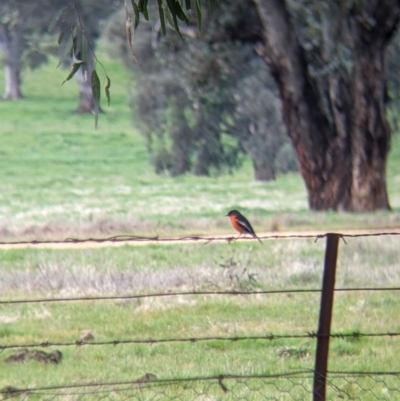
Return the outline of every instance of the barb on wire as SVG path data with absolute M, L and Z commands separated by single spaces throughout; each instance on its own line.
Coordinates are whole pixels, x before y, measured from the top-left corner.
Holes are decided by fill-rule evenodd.
M 174 292 L 158 293 L 142 294 L 122 295 L 100 296 L 68 297 L 58 298 L 60 297 L 29 299 L 18 299 L 0 300 L 0 305 L 22 304 L 33 303 L 46 303 L 71 302 L 109 300 L 126 300 L 163 297 L 182 296 L 194 296 L 217 295 L 228 296 L 249 295 L 265 295 L 286 294 L 317 293 L 321 292 L 321 289 L 317 288 L 306 289 L 295 289 L 267 290 L 241 291 L 237 290 L 223 291 L 192 291 Z M 350 287 L 348 288 L 337 288 L 333 291 L 340 292 L 371 291 L 400 291 L 400 287 Z
M 103 238 L 93 238 L 95 237 L 81 239 L 79 238 L 68 238 L 61 240 L 32 240 L 10 241 L 0 241 L 0 245 L 8 246 L 19 245 L 39 245 L 62 244 L 98 243 L 103 243 L 144 242 L 170 243 L 181 242 L 197 242 L 202 241 L 206 244 L 216 241 L 230 242 L 237 241 L 250 241 L 254 238 L 247 237 L 219 236 L 207 237 L 199 236 L 167 237 L 163 238 L 158 236 L 117 235 Z M 315 242 L 328 236 L 324 231 L 319 233 L 291 234 L 275 234 L 260 236 L 260 239 L 268 240 L 291 239 L 315 239 Z M 400 231 L 383 231 L 379 232 L 373 232 L 345 233 L 336 233 L 344 240 L 347 238 L 367 237 L 386 236 L 400 236 Z
M 217 336 L 195 337 L 169 338 L 164 338 L 156 339 L 152 338 L 136 339 L 118 339 L 106 341 L 92 341 L 88 342 L 80 340 L 65 342 L 56 342 L 46 341 L 35 343 L 23 344 L 25 343 L 5 344 L 0 345 L 0 352 L 7 349 L 42 348 L 53 347 L 84 346 L 113 346 L 127 344 L 144 344 L 151 345 L 163 343 L 193 343 L 211 341 L 228 341 L 233 342 L 253 340 L 254 341 L 263 341 L 261 340 L 271 341 L 285 339 L 301 339 L 308 338 L 312 339 L 321 338 L 342 338 L 391 337 L 400 337 L 400 332 L 389 332 L 363 333 L 356 331 L 355 332 L 339 333 L 332 333 L 328 335 L 319 335 L 315 332 L 279 334 L 271 334 L 247 336 Z

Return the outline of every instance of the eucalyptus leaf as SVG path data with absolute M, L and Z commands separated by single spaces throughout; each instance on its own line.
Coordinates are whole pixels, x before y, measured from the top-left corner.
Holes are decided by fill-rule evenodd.
M 132 5 L 135 16 L 134 27 L 135 28 L 137 27 L 140 21 L 140 13 L 138 5 L 136 4 L 134 0 L 131 0 Z
M 57 41 L 57 43 L 59 46 L 62 42 L 65 35 L 65 31 L 61 31 L 59 35 Z
M 75 74 L 78 71 L 82 64 L 81 62 L 77 62 L 79 63 L 74 63 L 69 73 L 65 79 L 63 81 L 61 85 L 62 85 L 66 82 L 70 80 Z
M 166 35 L 166 31 L 165 18 L 164 12 L 162 4 L 162 0 L 157 0 L 158 4 L 159 17 L 160 19 L 162 34 L 165 35 Z
M 201 7 L 200 0 L 195 0 L 196 10 L 197 21 L 198 29 L 201 30 L 202 22 L 202 12 Z
M 177 19 L 178 12 L 177 7 L 176 7 L 178 3 L 177 4 L 175 0 L 166 0 L 166 2 L 172 18 L 172 25 L 176 31 L 181 37 L 182 38 L 179 27 Z
M 59 61 L 57 67 L 59 67 L 66 57 L 72 52 L 73 46 L 73 37 L 70 31 L 68 34 L 67 32 L 67 36 L 64 35 L 62 43 L 60 44 Z
M 111 81 L 109 77 L 106 74 L 106 81 L 105 90 L 105 94 L 107 99 L 108 107 L 110 104 L 110 92 L 109 90 L 111 85 Z
M 52 32 L 55 26 L 60 18 L 62 14 L 66 8 L 64 7 L 57 11 L 57 12 L 51 19 L 48 28 L 48 32 Z
M 98 118 L 100 107 L 100 101 L 101 93 L 100 80 L 97 73 L 95 69 L 93 69 L 91 76 L 91 84 L 93 99 L 94 104 L 95 124 L 95 128 L 97 128 L 98 122 Z

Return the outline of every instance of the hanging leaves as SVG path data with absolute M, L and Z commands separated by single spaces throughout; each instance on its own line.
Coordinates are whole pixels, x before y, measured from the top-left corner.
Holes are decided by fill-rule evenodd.
M 83 34 L 82 36 L 81 47 L 80 54 L 80 58 L 82 61 L 82 66 L 81 66 L 84 77 L 87 77 L 88 65 L 88 61 L 87 63 L 88 57 L 88 46 L 89 48 L 88 42 L 85 36 Z M 87 79 L 88 78 L 84 79 L 87 80 Z
M 161 26 L 162 34 L 165 35 L 166 35 L 166 29 L 165 20 L 164 11 L 162 3 L 162 0 L 157 0 L 158 6 L 159 15 Z
M 148 9 L 148 5 L 147 7 L 148 1 L 149 0 L 139 0 L 138 4 L 138 8 L 141 13 L 143 14 L 145 19 L 148 20 L 149 20 Z
M 138 6 L 134 0 L 131 0 L 132 5 L 135 17 L 134 26 L 135 30 L 136 29 L 140 21 L 140 12 Z
M 71 54 L 73 50 L 73 36 L 71 32 L 66 32 L 63 36 L 62 40 L 60 44 L 59 55 L 58 54 L 59 60 L 59 62 L 57 66 L 58 68 L 70 53 Z
M 134 51 L 133 46 L 134 28 L 132 22 L 132 18 L 131 20 L 130 16 L 127 16 L 126 23 L 126 34 L 128 45 L 135 62 L 137 62 L 137 60 Z
M 61 31 L 58 37 L 57 42 L 59 46 L 62 42 L 65 34 L 65 31 Z
M 100 101 L 101 93 L 100 84 L 100 80 L 97 73 L 95 69 L 93 69 L 91 76 L 91 84 L 93 99 L 94 104 L 95 124 L 95 128 L 97 128 L 98 122 L 98 117 L 100 109 Z
M 110 104 L 110 92 L 109 90 L 111 85 L 111 81 L 109 77 L 106 74 L 106 81 L 105 90 L 105 94 L 107 99 L 108 107 Z
M 49 24 L 48 27 L 48 32 L 51 33 L 55 27 L 61 16 L 64 12 L 66 9 L 66 7 L 62 7 L 64 8 L 59 9 L 54 15 L 51 19 Z
M 61 85 L 62 85 L 66 82 L 70 80 L 75 74 L 78 71 L 82 64 L 82 62 L 76 62 L 78 63 L 74 63 L 69 73 L 65 79 L 63 81 Z
M 168 8 L 169 11 L 172 18 L 172 24 L 171 24 L 178 34 L 182 37 L 179 27 L 177 17 L 178 19 L 178 5 L 180 9 L 180 7 L 176 1 L 174 0 L 166 0 L 166 1 Z
M 94 58 L 98 64 L 103 68 L 105 79 L 104 92 L 109 106 L 110 104 L 110 93 L 111 81 L 104 68 L 94 53 L 79 19 L 79 23 L 75 26 L 68 28 L 63 27 L 57 39 L 59 47 L 58 57 L 59 61 L 58 66 L 62 64 L 68 57 L 72 57 L 72 66 L 68 74 L 61 84 L 63 84 L 71 79 L 81 67 L 82 73 L 86 78 L 88 71 L 88 52 L 93 53 Z M 189 20 L 188 16 L 191 10 L 192 0 L 157 0 L 158 11 L 162 34 L 166 36 L 166 20 L 173 27 L 178 34 L 182 37 L 179 27 L 180 21 L 189 24 Z M 149 20 L 149 0 L 130 0 L 133 11 L 133 16 L 126 7 L 126 35 L 129 49 L 135 61 L 138 62 L 135 55 L 133 47 L 134 32 L 140 22 L 140 13 L 147 20 Z M 95 126 L 97 129 L 99 110 L 100 112 L 100 99 L 101 87 L 99 77 L 95 69 L 91 73 L 91 85 L 94 104 Z M 63 7 L 56 12 L 49 22 L 48 31 L 52 32 L 57 25 L 65 24 L 65 16 L 68 12 L 68 7 Z M 197 23 L 199 29 L 201 29 L 202 21 L 202 13 L 201 0 L 194 0 L 195 4 Z M 215 3 L 219 0 L 208 0 L 209 8 L 213 10 Z M 75 3 L 75 9 L 78 14 L 79 12 Z M 127 0 L 124 5 L 127 7 Z
M 200 0 L 195 0 L 196 9 L 196 13 L 198 29 L 201 30 L 202 22 L 202 16 Z

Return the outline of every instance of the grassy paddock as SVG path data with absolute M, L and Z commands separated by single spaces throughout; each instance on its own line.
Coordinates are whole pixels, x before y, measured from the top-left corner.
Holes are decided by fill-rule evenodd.
M 2 275 L 0 279 L 0 299 L 144 293 L 174 291 L 320 288 L 325 241 L 302 240 L 265 241 L 262 245 L 243 241 L 229 244 L 224 243 L 111 247 L 98 249 L 55 250 L 45 249 L 14 249 L 0 252 Z M 0 307 L 0 332 L 1 344 L 56 342 L 75 342 L 83 330 L 92 330 L 96 341 L 223 336 L 227 337 L 278 334 L 303 334 L 316 331 L 320 295 L 316 293 L 236 296 L 175 296 L 134 300 L 6 305 Z M 57 347 L 63 352 L 63 361 L 57 366 L 29 362 L 22 366 L 0 363 L 0 386 L 11 385 L 19 387 L 60 385 L 81 382 L 122 381 L 136 379 L 150 372 L 160 379 L 183 378 L 224 374 L 267 374 L 289 372 L 295 369 L 313 369 L 315 340 L 310 338 L 249 341 L 212 341 L 188 343 L 130 344 L 110 346 Z M 400 263 L 396 237 L 350 239 L 340 245 L 337 287 L 374 286 L 391 287 L 400 280 Z M 341 292 L 336 294 L 332 331 L 345 333 L 390 332 L 400 331 L 400 323 L 392 318 L 397 315 L 399 300 L 397 292 Z M 344 338 L 332 340 L 329 369 L 334 370 L 398 370 L 399 339 L 383 338 Z M 197 391 L 206 391 L 209 396 L 218 395 L 218 389 L 205 388 L 200 383 Z M 342 387 L 359 396 L 361 390 L 342 382 Z M 193 399 L 190 390 L 179 399 Z M 257 393 L 251 391 L 246 398 L 257 399 Z M 373 399 L 373 395 L 362 393 L 362 399 Z M 302 392 L 298 390 L 299 399 L 309 399 Z M 4 351 L 1 358 L 6 358 L 12 351 Z M 382 385 L 373 381 L 375 390 Z M 284 380 L 282 389 L 291 384 Z M 161 391 L 175 391 L 168 386 Z
M 242 168 L 231 175 L 217 175 L 206 178 L 187 176 L 176 178 L 155 175 L 150 169 L 144 140 L 132 124 L 125 97 L 130 75 L 118 63 L 103 57 L 112 81 L 112 104 L 101 117 L 96 131 L 92 116 L 78 116 L 72 113 L 77 101 L 74 82 L 59 86 L 67 72 L 56 70 L 54 61 L 36 71 L 24 73 L 24 101 L 1 103 L 0 148 L 0 238 L 63 238 L 67 236 L 97 236 L 127 233 L 139 235 L 171 235 L 232 233 L 224 214 L 231 208 L 239 208 L 250 218 L 257 232 L 316 228 L 329 229 L 379 227 L 398 227 L 400 220 L 400 137 L 395 135 L 388 165 L 388 185 L 393 211 L 367 214 L 312 213 L 307 210 L 307 198 L 301 178 L 295 174 L 285 175 L 270 183 L 253 183 L 250 161 L 246 159 Z M 299 240 L 273 241 L 224 243 L 129 246 L 94 249 L 0 249 L 0 299 L 144 293 L 171 291 L 319 288 L 325 241 Z M 96 342 L 129 339 L 215 336 L 244 336 L 268 334 L 302 334 L 316 330 L 319 294 L 302 294 L 239 296 L 186 296 L 124 301 L 0 305 L 0 345 L 74 341 L 78 339 L 82 330 L 92 330 Z M 64 360 L 56 366 L 31 361 L 23 365 L 3 363 L 11 351 L 0 353 L 0 386 L 31 387 L 86 382 L 133 380 L 149 372 L 162 379 L 220 374 L 266 374 L 313 368 L 315 340 L 306 338 L 256 341 L 213 341 L 189 343 L 131 344 L 112 346 L 60 347 Z M 399 284 L 400 270 L 397 236 L 349 240 L 347 245 L 341 243 L 337 287 L 394 286 Z M 399 298 L 397 292 L 336 293 L 333 330 L 340 332 L 400 331 L 398 320 Z M 330 370 L 399 370 L 400 341 L 396 338 L 342 338 L 332 340 Z M 296 387 L 291 381 L 278 381 L 256 392 L 259 384 L 226 382 L 228 389 L 237 386 L 236 396 L 223 393 L 219 385 L 185 384 L 193 393 L 186 393 L 179 385 L 170 386 L 159 398 L 139 392 L 142 399 L 259 399 L 260 395 L 282 399 L 309 399 L 310 380 Z M 384 383 L 372 380 L 363 387 L 373 386 L 373 394 L 348 381 L 340 382 L 347 394 L 365 400 L 374 399 L 374 393 L 395 400 L 386 386 L 399 389 L 398 379 L 392 378 Z M 84 399 L 80 396 L 68 396 L 67 400 Z M 290 391 L 280 394 L 276 387 Z M 118 392 L 108 398 L 118 398 Z
M 327 229 L 378 227 L 397 227 L 400 221 L 400 136 L 394 136 L 388 167 L 388 184 L 393 213 L 381 212 L 367 214 L 327 213 L 312 213 L 307 210 L 307 197 L 301 177 L 296 174 L 281 175 L 276 181 L 265 183 L 253 182 L 251 163 L 246 157 L 242 167 L 232 175 L 223 174 L 210 177 L 196 177 L 188 175 L 176 178 L 155 175 L 149 165 L 145 141 L 131 121 L 126 92 L 129 82 L 129 72 L 123 69 L 119 63 L 104 56 L 102 59 L 112 80 L 112 101 L 110 107 L 104 106 L 105 114 L 100 116 L 99 128 L 95 131 L 93 117 L 76 115 L 72 112 L 77 104 L 76 88 L 73 81 L 60 85 L 66 74 L 65 70 L 56 69 L 56 60 L 36 70 L 23 73 L 23 92 L 26 99 L 16 102 L 0 102 L 1 123 L 0 132 L 0 169 L 2 176 L 0 187 L 0 238 L 40 238 L 128 233 L 148 235 L 229 233 L 230 229 L 224 216 L 229 209 L 238 208 L 248 215 L 257 231 L 304 229 L 317 228 Z M 0 70 L 0 85 L 4 81 Z

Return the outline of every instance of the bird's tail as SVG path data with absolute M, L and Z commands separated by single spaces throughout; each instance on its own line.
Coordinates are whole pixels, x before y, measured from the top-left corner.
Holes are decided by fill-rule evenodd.
M 262 243 L 262 242 L 256 234 L 254 233 L 253 237 L 257 239 L 260 243 L 261 245 Z

